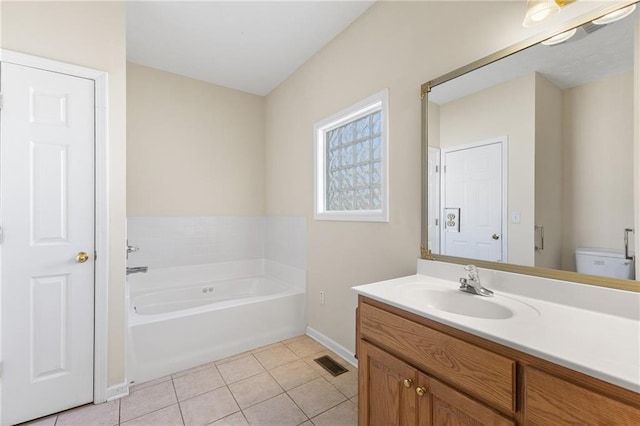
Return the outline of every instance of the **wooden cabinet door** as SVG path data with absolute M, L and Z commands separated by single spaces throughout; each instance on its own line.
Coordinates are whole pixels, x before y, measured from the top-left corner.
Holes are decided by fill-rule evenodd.
M 424 374 L 420 373 L 417 386 L 417 390 L 421 388 L 425 391 L 424 396 L 419 397 L 419 417 L 420 425 L 455 426 L 515 426 L 515 422 L 471 398 Z
M 545 373 L 529 366 L 525 371 L 525 394 L 524 398 L 525 412 L 525 425 L 624 425 L 635 426 L 640 425 L 640 409 L 625 404 L 616 400 L 581 387 Z
M 415 391 L 418 374 L 417 370 L 384 351 L 362 340 L 360 344 L 359 365 L 359 426 L 402 426 L 417 425 L 417 395 Z

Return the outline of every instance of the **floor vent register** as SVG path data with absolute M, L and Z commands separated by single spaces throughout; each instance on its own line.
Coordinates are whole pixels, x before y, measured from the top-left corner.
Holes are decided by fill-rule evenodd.
M 333 359 L 329 356 L 323 356 L 314 360 L 314 361 L 320 365 L 334 377 L 344 373 L 348 371 L 348 370 L 339 364 Z

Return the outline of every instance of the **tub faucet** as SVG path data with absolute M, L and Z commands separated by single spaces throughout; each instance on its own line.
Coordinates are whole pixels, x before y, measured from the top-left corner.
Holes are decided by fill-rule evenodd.
M 147 273 L 148 271 L 148 267 L 146 266 L 140 266 L 138 267 L 126 267 L 126 275 L 132 274 L 135 273 Z
M 132 245 L 129 245 L 128 240 L 126 242 L 126 257 L 127 261 L 128 259 L 129 254 L 140 250 L 140 248 Z
M 468 275 L 468 278 L 460 278 L 460 284 L 459 290 L 467 292 L 473 294 L 489 297 L 493 297 L 493 292 L 483 287 L 480 281 L 479 273 L 475 265 L 468 265 L 464 267 L 464 268 Z

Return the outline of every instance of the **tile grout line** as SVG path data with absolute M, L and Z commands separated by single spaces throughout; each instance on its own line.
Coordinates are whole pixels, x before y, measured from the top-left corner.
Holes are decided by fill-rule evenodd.
M 177 405 L 179 410 L 183 426 L 186 425 L 182 411 L 181 402 L 178 397 L 174 382 L 173 377 L 171 377 L 171 381 L 175 396 L 176 396 Z

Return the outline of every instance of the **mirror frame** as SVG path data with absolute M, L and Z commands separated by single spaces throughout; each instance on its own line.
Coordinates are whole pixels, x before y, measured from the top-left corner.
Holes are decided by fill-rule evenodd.
M 640 2 L 640 0 L 627 0 L 603 7 L 569 21 L 554 29 L 530 38 L 494 53 L 427 82 L 421 85 L 421 203 L 421 240 L 420 255 L 422 259 L 439 261 L 458 264 L 467 264 L 472 263 L 483 268 L 553 279 L 612 288 L 636 292 L 640 292 L 640 281 L 636 281 L 582 274 L 575 272 L 487 261 L 436 254 L 432 254 L 427 248 L 428 210 L 427 202 L 428 175 L 427 171 L 428 137 L 427 127 L 428 119 L 428 94 L 432 88 L 539 43 L 553 36 L 584 24 L 614 11 Z M 637 86 L 640 70 L 636 70 L 634 82 Z M 637 121 L 638 112 L 636 110 L 636 127 L 640 125 Z M 635 94 L 636 100 L 640 98 L 640 94 Z M 633 60 L 637 68 L 637 59 Z M 634 139 L 638 138 L 636 130 Z M 635 100 L 635 108 L 639 106 Z M 640 142 L 635 140 L 635 145 Z M 635 217 L 640 212 L 635 212 Z

